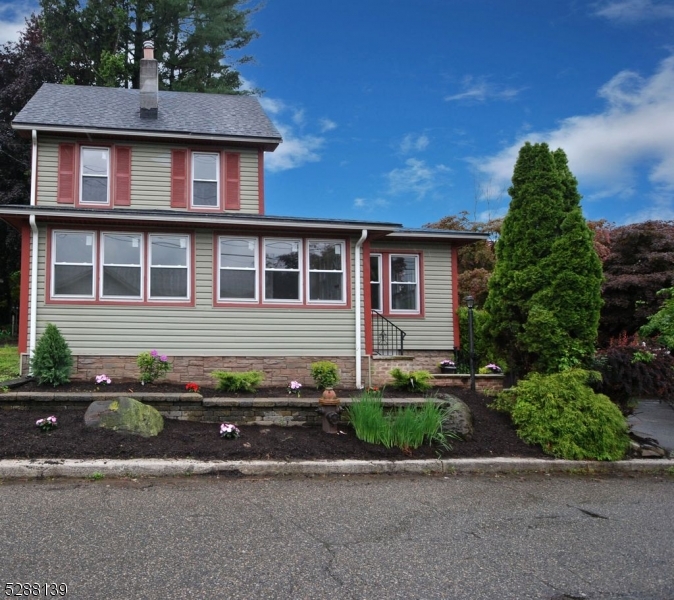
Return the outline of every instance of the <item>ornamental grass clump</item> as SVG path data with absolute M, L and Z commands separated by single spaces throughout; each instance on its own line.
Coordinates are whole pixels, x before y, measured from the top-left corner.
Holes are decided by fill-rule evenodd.
M 591 459 L 598 460 L 619 460 L 623 458 L 629 446 L 628 427 L 625 419 L 617 406 L 606 395 L 594 393 L 589 384 L 600 375 L 595 372 L 578 369 L 570 369 L 559 373 L 548 375 L 532 373 L 514 387 L 499 394 L 492 407 L 509 413 L 517 429 L 518 436 L 527 443 L 540 445 L 545 453 L 561 458 L 575 460 Z
M 140 370 L 140 380 L 141 384 L 152 383 L 161 377 L 165 376 L 172 367 L 166 355 L 160 355 L 156 349 L 151 351 L 141 353 L 137 358 L 137 365 Z
M 32 358 L 30 362 L 32 373 L 40 385 L 48 384 L 54 387 L 69 382 L 73 361 L 71 352 L 67 343 L 57 327 L 49 323 L 38 341 Z
M 216 390 L 234 393 L 237 392 L 253 392 L 264 379 L 264 373 L 260 371 L 232 372 L 219 371 L 212 371 L 211 376 L 216 379 Z

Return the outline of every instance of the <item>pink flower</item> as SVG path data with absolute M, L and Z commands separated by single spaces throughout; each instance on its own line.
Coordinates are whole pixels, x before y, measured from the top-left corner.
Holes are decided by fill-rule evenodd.
M 153 357 L 157 357 L 158 355 L 158 354 L 157 350 L 153 350 L 155 349 L 151 350 L 150 355 Z
M 160 357 L 160 361 L 164 362 L 168 362 L 166 361 L 168 360 L 167 355 L 161 355 Z

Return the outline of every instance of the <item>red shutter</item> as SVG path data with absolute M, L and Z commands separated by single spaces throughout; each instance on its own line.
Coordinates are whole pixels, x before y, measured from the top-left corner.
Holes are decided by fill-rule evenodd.
M 188 182 L 187 179 L 187 150 L 172 150 L 171 165 L 171 208 L 187 208 L 187 203 Z
M 130 206 L 131 200 L 131 187 L 130 183 L 131 175 L 131 148 L 127 147 L 115 147 L 115 154 L 114 193 L 114 206 Z
M 240 210 L 240 155 L 237 153 L 225 153 L 225 210 Z
M 73 204 L 75 200 L 75 152 L 76 148 L 74 144 L 59 144 L 58 164 L 57 203 Z

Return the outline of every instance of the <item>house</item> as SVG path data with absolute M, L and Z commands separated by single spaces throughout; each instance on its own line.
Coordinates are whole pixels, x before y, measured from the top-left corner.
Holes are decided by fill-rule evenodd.
M 157 67 L 150 42 L 141 63 L 141 90 L 44 84 L 12 122 L 15 129 L 32 140 L 31 204 L 0 206 L 0 217 L 22 232 L 22 249 L 19 345 L 25 374 L 29 357 L 48 322 L 59 326 L 75 358 L 73 379 L 91 379 L 104 372 L 114 379 L 137 379 L 136 356 L 153 348 L 172 358 L 172 381 L 211 382 L 211 370 L 264 370 L 267 385 L 286 385 L 293 378 L 310 384 L 309 367 L 314 360 L 331 360 L 339 365 L 344 386 L 382 385 L 393 365 L 432 369 L 459 344 L 457 321 L 457 248 L 485 237 L 478 233 L 404 228 L 398 223 L 274 216 L 265 214 L 264 157 L 283 141 L 254 96 L 158 92 Z

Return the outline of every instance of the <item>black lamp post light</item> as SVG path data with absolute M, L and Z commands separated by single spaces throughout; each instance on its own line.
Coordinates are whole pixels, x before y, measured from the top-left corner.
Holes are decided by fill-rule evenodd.
M 474 344 L 473 317 L 474 299 L 470 294 L 465 300 L 468 310 L 469 345 L 469 354 L 470 376 L 470 390 L 474 392 L 475 390 L 475 377 Z

